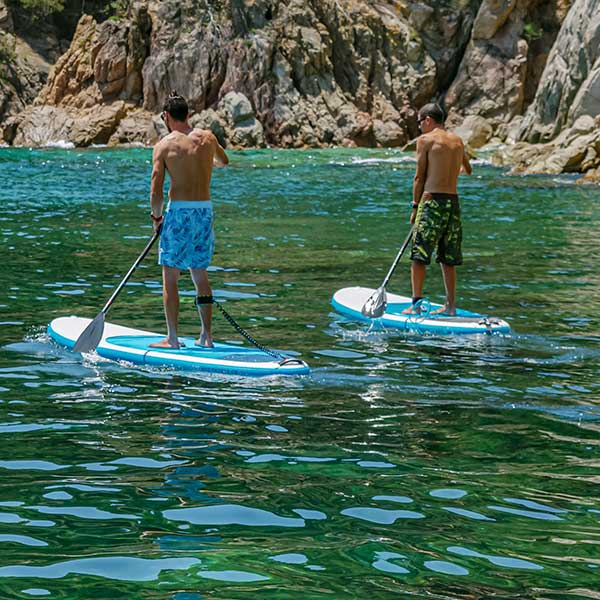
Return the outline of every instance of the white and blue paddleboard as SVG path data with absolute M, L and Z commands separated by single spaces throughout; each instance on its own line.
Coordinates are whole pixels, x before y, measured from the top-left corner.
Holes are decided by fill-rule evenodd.
M 204 348 L 194 345 L 194 338 L 180 337 L 185 346 L 179 349 L 150 348 L 149 344 L 164 339 L 164 335 L 126 327 L 105 322 L 102 339 L 96 349 L 97 354 L 107 359 L 130 362 L 144 365 L 249 376 L 284 375 L 304 375 L 310 371 L 308 365 L 299 359 L 291 358 L 280 360 L 259 349 L 223 343 L 215 343 L 214 348 Z M 71 349 L 80 335 L 92 320 L 90 319 L 71 316 L 54 319 L 48 326 L 48 333 L 53 340 Z
M 457 309 L 455 317 L 442 314 L 430 314 L 442 306 L 426 301 L 422 302 L 422 312 L 418 314 L 403 314 L 403 311 L 412 305 L 411 298 L 387 292 L 387 304 L 384 314 L 375 320 L 363 315 L 361 310 L 367 300 L 376 290 L 363 287 L 349 287 L 336 291 L 331 301 L 334 308 L 343 315 L 356 320 L 376 323 L 386 327 L 418 332 L 442 334 L 510 333 L 510 327 L 508 323 L 499 318 L 464 310 Z

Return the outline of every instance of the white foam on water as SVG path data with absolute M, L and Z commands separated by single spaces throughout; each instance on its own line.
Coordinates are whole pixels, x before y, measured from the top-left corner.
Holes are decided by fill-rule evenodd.
M 64 140 L 58 140 L 56 141 L 50 141 L 45 144 L 45 147 L 52 148 L 67 149 L 71 149 L 75 148 L 75 143 Z
M 351 161 L 353 165 L 365 164 L 369 164 L 390 163 L 394 164 L 411 163 L 416 162 L 415 158 L 408 156 L 397 156 L 399 157 L 381 158 L 364 158 L 352 157 Z

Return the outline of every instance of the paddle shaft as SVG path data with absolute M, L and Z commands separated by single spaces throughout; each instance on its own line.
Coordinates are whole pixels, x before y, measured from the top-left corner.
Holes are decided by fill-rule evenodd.
M 411 239 L 413 234 L 414 226 L 411 228 L 398 253 L 380 288 L 385 288 L 397 266 L 399 261 L 406 249 Z
M 160 235 L 160 227 L 154 234 L 140 255 L 133 264 L 121 282 L 112 294 L 101 311 L 101 313 L 105 315 L 116 298 L 122 289 L 126 284 L 139 265 L 147 255 Z

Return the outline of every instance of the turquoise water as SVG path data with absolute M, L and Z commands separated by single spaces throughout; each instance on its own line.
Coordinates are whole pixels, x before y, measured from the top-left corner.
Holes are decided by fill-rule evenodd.
M 591 598 L 600 582 L 598 472 L 600 444 L 599 188 L 576 186 L 572 177 L 511 177 L 485 164 L 476 164 L 475 176 L 462 180 L 465 264 L 459 271 L 459 306 L 505 318 L 514 330 L 510 336 L 438 337 L 369 330 L 334 313 L 328 303 L 334 290 L 350 285 L 379 286 L 406 232 L 414 163 L 400 152 L 379 150 L 263 151 L 231 153 L 232 167 L 214 174 L 217 248 L 211 275 L 215 296 L 261 344 L 297 353 L 313 367 L 308 377 L 249 379 L 152 369 L 73 355 L 47 340 L 44 327 L 54 316 L 95 316 L 152 234 L 148 214 L 149 150 L 1 150 L 0 235 L 4 254 L 0 306 L 0 598 L 120 598 L 181 600 L 253 598 Z M 108 313 L 112 322 L 162 332 L 160 273 L 153 252 Z M 181 335 L 197 334 L 191 284 L 183 279 Z M 410 294 L 407 260 L 402 261 L 388 290 Z M 433 265 L 425 287 L 431 300 L 442 300 L 441 275 Z M 222 341 L 241 341 L 229 325 L 216 315 L 215 336 Z

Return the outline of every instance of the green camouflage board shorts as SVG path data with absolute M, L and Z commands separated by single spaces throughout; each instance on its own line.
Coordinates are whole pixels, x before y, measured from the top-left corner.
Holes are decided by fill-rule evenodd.
M 438 197 L 436 193 L 433 198 L 424 199 L 420 202 L 416 218 L 411 251 L 411 259 L 430 265 L 432 252 L 436 250 L 436 261 L 443 264 L 454 266 L 462 264 L 462 230 L 459 201 L 458 196 Z

